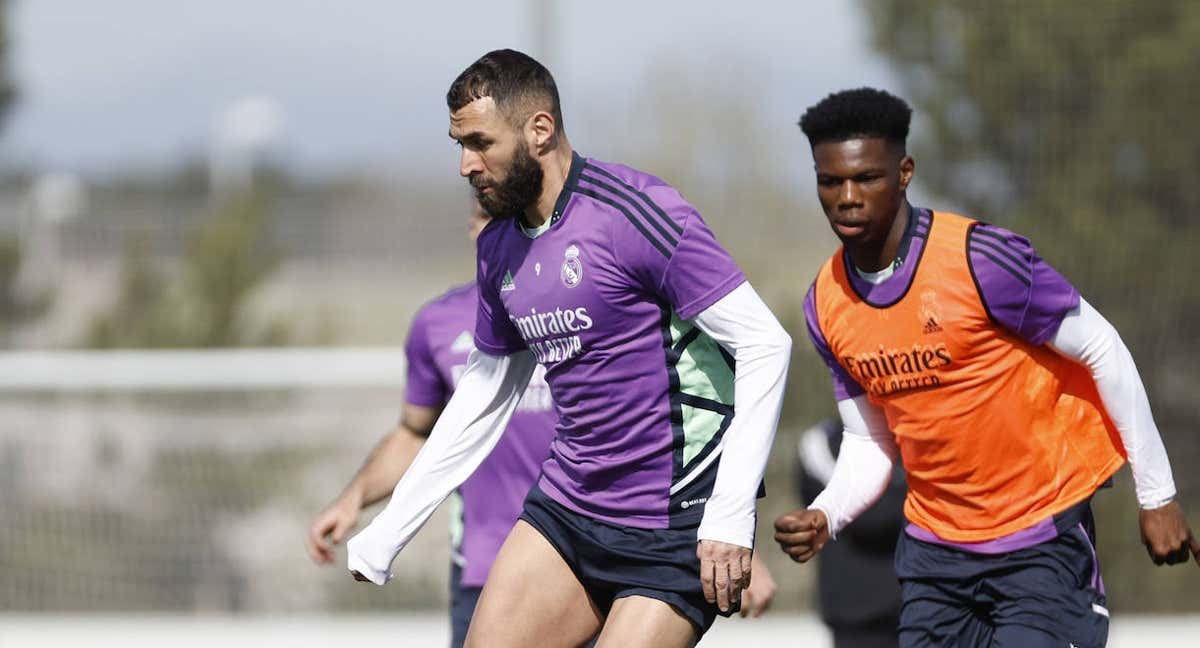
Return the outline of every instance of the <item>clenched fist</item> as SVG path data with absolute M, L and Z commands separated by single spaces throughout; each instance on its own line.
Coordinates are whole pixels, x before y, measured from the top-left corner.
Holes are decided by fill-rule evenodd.
M 815 509 L 801 509 L 779 517 L 775 522 L 775 538 L 784 552 L 797 562 L 806 563 L 821 550 L 830 539 L 828 521 L 823 511 Z
M 1172 565 L 1186 562 L 1192 557 L 1200 565 L 1200 542 L 1194 536 L 1188 524 L 1181 505 L 1175 500 L 1163 506 L 1153 509 L 1144 509 L 1139 512 L 1139 523 L 1143 542 L 1153 562 L 1160 566 L 1164 564 Z

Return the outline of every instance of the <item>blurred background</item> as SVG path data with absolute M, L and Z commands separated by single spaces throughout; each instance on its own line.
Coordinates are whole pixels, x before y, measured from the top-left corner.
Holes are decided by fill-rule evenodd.
M 1199 195 L 1194 176 L 1200 165 L 1200 2 L 1111 0 L 1080 6 L 1051 0 L 867 0 L 832 2 L 557 3 L 546 0 L 434 3 L 211 0 L 207 2 L 0 0 L 0 427 L 0 645 L 67 632 L 58 621 L 151 618 L 330 619 L 293 632 L 311 638 L 349 613 L 444 626 L 448 553 L 445 516 L 439 513 L 396 563 L 402 577 L 383 589 L 353 583 L 341 568 L 311 565 L 301 544 L 311 516 L 336 496 L 375 441 L 393 425 L 403 392 L 402 342 L 418 306 L 473 275 L 473 251 L 465 236 L 469 197 L 447 129 L 444 92 L 456 74 L 487 50 L 511 46 L 536 56 L 556 74 L 571 142 L 584 155 L 644 168 L 674 185 L 697 206 L 798 342 L 760 518 L 759 542 L 780 586 L 770 623 L 720 622 L 752 632 L 823 638 L 812 616 L 814 569 L 789 563 L 769 540 L 772 519 L 798 505 L 793 476 L 799 432 L 834 411 L 828 374 L 803 335 L 802 298 L 818 266 L 836 248 L 816 201 L 808 146 L 795 124 L 805 108 L 834 90 L 867 85 L 889 89 L 914 105 L 915 204 L 957 211 L 1024 233 L 1117 326 L 1139 363 L 1192 525 L 1200 525 L 1200 437 L 1200 333 Z M 1174 640 L 1200 636 L 1200 576 L 1194 566 L 1155 570 L 1140 544 L 1128 470 L 1094 501 L 1117 644 L 1124 619 L 1171 614 Z

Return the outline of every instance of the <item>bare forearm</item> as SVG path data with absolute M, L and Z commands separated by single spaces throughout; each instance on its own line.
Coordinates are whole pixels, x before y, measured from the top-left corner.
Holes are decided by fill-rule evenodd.
M 362 508 L 378 502 L 389 496 L 424 444 L 426 438 L 416 433 L 401 422 L 371 451 L 364 463 L 344 490 L 341 497 L 355 499 Z

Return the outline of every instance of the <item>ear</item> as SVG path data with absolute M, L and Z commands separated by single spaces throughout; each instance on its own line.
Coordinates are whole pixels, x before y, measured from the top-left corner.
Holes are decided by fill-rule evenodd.
M 556 142 L 557 126 L 554 117 L 547 111 L 538 111 L 531 116 L 526 124 L 525 133 L 527 141 L 535 153 L 541 153 L 555 146 Z
M 915 161 L 911 156 L 905 155 L 900 163 L 900 180 L 899 185 L 901 191 L 905 191 L 910 183 L 913 177 L 915 169 Z

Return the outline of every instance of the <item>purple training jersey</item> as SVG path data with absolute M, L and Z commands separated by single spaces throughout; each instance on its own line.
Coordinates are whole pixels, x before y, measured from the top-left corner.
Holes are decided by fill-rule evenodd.
M 1028 239 L 999 227 L 978 223 L 970 230 L 968 241 L 968 262 L 985 308 L 994 322 L 1015 336 L 1034 346 L 1041 346 L 1056 333 L 1064 318 L 1079 305 L 1080 294 L 1058 271 L 1040 257 Z M 906 293 L 914 275 L 932 222 L 929 210 L 912 209 L 893 274 L 881 283 L 872 284 L 853 272 L 847 274 L 855 290 L 867 303 L 880 307 L 895 303 Z M 1056 536 L 1060 532 L 1054 518 L 1047 518 L 1027 528 L 990 541 L 975 543 L 955 543 L 943 540 L 928 531 L 910 524 L 907 528 L 909 535 L 925 541 L 948 545 L 977 553 L 1002 553 L 1039 544 Z M 835 398 L 841 400 L 866 393 L 864 389 L 835 359 L 820 328 L 816 314 L 814 290 L 811 286 L 804 303 L 809 337 L 832 373 Z M 846 256 L 846 267 L 853 268 L 851 260 Z
M 554 434 L 554 416 L 548 388 L 540 368 L 535 373 L 504 434 L 493 451 L 452 498 L 451 534 L 455 560 L 462 569 L 462 586 L 481 587 L 502 544 L 520 514 L 525 496 L 537 478 Z M 474 283 L 451 290 L 422 308 L 414 320 L 406 345 L 407 365 L 406 402 L 415 405 L 440 408 L 448 401 L 474 347 L 473 327 L 479 296 Z
M 717 473 L 720 441 L 733 416 L 733 359 L 689 321 L 746 280 L 696 211 L 676 190 L 654 177 L 623 166 L 575 156 L 548 229 L 534 237 L 514 219 L 492 221 L 478 239 L 480 302 L 475 342 L 480 350 L 499 356 L 529 349 L 544 366 L 558 416 L 557 433 L 538 485 L 548 496 L 572 511 L 603 521 L 638 528 L 675 528 L 698 524 Z

